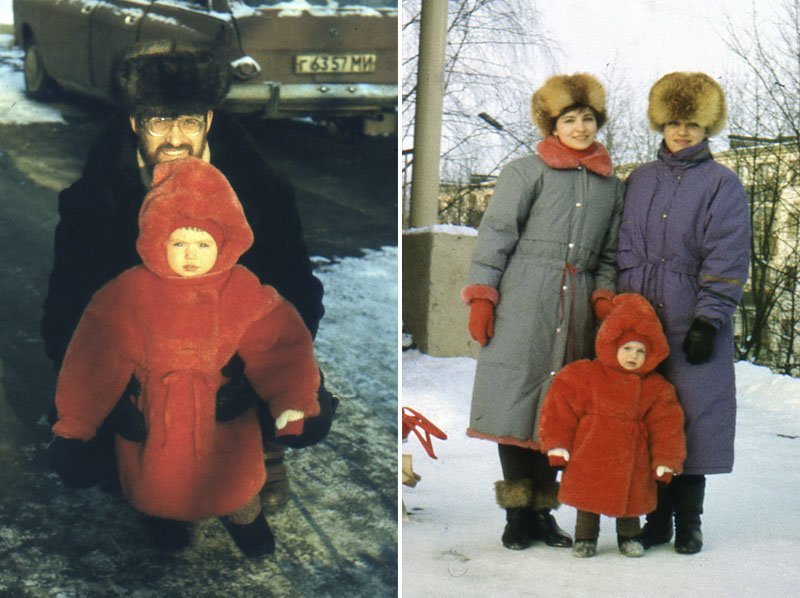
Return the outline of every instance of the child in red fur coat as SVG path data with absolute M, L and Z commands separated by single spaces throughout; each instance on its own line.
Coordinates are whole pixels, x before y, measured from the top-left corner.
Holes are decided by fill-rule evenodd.
M 226 381 L 219 370 L 237 353 L 245 365 L 245 374 L 274 417 L 278 436 L 301 433 L 305 419 L 320 413 L 317 395 L 319 376 L 310 335 L 293 306 L 236 261 L 254 240 L 238 199 L 224 176 L 214 167 L 196 158 L 161 163 L 154 168 L 152 187 L 140 208 L 137 250 L 144 264 L 127 270 L 99 290 L 88 305 L 70 343 L 58 379 L 56 397 L 58 420 L 52 428 L 57 438 L 90 441 L 134 375 L 141 384 L 141 395 L 132 398 L 145 418 L 148 433 L 144 442 L 131 442 L 117 435 L 116 452 L 122 492 L 136 509 L 150 516 L 158 537 L 175 548 L 187 545 L 186 523 L 218 515 L 241 550 L 249 556 L 260 556 L 274 551 L 274 539 L 262 512 L 258 493 L 265 481 L 261 434 L 254 409 L 229 422 L 215 421 L 216 391 Z
M 540 427 L 542 449 L 547 452 L 552 465 L 565 466 L 558 497 L 560 501 L 578 508 L 573 555 L 589 558 L 596 553 L 600 514 L 616 517 L 619 550 L 627 557 L 641 557 L 645 551 L 639 538 L 640 530 L 639 516 L 656 509 L 657 481 L 668 482 L 672 475 L 680 473 L 686 455 L 683 414 L 673 386 L 653 369 L 669 354 L 668 344 L 654 310 L 643 296 L 629 293 L 617 295 L 597 334 L 595 345 L 596 359 L 575 361 L 563 368 L 554 379 L 543 404 Z

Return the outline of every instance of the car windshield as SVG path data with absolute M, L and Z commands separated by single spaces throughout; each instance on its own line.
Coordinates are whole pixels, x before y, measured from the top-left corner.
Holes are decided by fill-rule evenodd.
M 357 7 L 380 8 L 397 8 L 398 4 L 398 0 L 340 0 L 335 4 L 341 8 Z M 242 0 L 247 6 L 256 7 L 268 7 L 280 5 L 280 8 L 291 8 L 294 3 L 290 0 Z M 305 0 L 299 4 L 323 7 L 327 7 L 332 4 L 331 0 Z

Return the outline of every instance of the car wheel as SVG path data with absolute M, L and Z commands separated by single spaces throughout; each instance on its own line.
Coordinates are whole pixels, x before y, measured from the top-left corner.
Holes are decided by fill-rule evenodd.
M 36 44 L 33 40 L 25 49 L 24 64 L 24 79 L 27 96 L 37 100 L 45 100 L 52 99 L 56 94 L 57 88 L 57 84 L 47 72 Z

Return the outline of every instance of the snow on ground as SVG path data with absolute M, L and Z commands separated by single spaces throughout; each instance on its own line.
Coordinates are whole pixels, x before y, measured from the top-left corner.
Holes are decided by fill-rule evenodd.
M 13 34 L 1 33 L 0 38 L 0 124 L 18 123 L 23 124 L 37 122 L 64 122 L 60 112 L 56 109 L 40 103 L 27 99 L 24 92 L 24 82 L 22 70 L 23 56 L 21 48 L 13 47 Z M 13 21 L 10 14 L 10 3 L 5 0 L 0 0 L 0 24 Z
M 691 556 L 676 554 L 671 545 L 650 549 L 642 559 L 625 558 L 617 550 L 613 519 L 602 517 L 598 556 L 578 560 L 569 549 L 550 548 L 540 543 L 520 552 L 505 550 L 500 541 L 505 514 L 494 502 L 493 482 L 501 477 L 495 444 L 466 437 L 475 360 L 467 358 L 434 358 L 412 350 L 403 353 L 403 404 L 415 408 L 450 435 L 446 441 L 433 440 L 438 460 L 429 459 L 413 434 L 401 450 L 413 455 L 414 470 L 423 477 L 415 488 L 403 487 L 403 501 L 411 516 L 402 525 L 402 596 L 550 596 L 567 597 L 590 596 L 715 597 L 797 596 L 800 573 L 800 381 L 744 362 L 737 364 L 738 409 L 735 469 L 733 474 L 709 476 L 703 522 L 705 545 L 701 553 Z M 563 505 L 556 513 L 559 524 L 573 534 L 576 510 Z
M 364 250 L 364 257 L 343 259 L 330 265 L 324 258 L 313 258 L 317 264 L 313 273 L 323 282 L 325 290 L 323 301 L 326 310 L 315 341 L 315 347 L 321 367 L 327 376 L 325 384 L 335 388 L 344 400 L 359 393 L 372 401 L 371 407 L 380 418 L 389 422 L 396 422 L 397 396 L 397 365 L 396 350 L 397 328 L 397 247 L 384 247 L 380 251 Z

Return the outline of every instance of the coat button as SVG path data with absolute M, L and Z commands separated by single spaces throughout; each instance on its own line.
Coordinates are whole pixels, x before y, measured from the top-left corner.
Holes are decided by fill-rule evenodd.
M 574 243 L 569 243 L 568 246 L 570 248 L 574 248 L 575 244 L 574 246 Z
M 556 373 L 556 371 L 551 371 L 550 374 L 550 376 L 554 376 Z
M 578 208 L 582 207 L 582 203 L 579 202 L 575 204 Z
M 659 308 L 663 308 L 664 306 L 664 304 L 662 303 L 658 303 L 657 306 Z
M 662 218 L 665 219 L 669 216 L 665 213 L 663 215 L 662 213 Z
M 562 285 L 562 290 L 566 291 L 567 289 L 568 291 L 568 286 L 564 285 L 563 287 Z
M 556 329 L 556 333 L 560 333 L 561 332 L 561 328 L 559 327 L 557 328 Z

